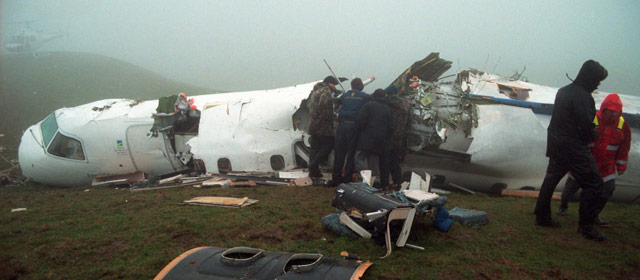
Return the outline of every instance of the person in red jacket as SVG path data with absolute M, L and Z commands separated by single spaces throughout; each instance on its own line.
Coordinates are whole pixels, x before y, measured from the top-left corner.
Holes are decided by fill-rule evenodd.
M 600 107 L 600 111 L 596 115 L 594 122 L 599 137 L 589 146 L 604 182 L 604 187 L 601 193 L 596 214 L 599 214 L 612 194 L 615 188 L 615 178 L 623 174 L 627 168 L 628 154 L 630 149 L 631 137 L 631 131 L 629 126 L 624 120 L 622 116 L 622 103 L 618 94 L 612 93 L 606 97 Z M 562 194 L 560 208 L 556 213 L 560 215 L 565 215 L 568 207 L 568 201 L 575 193 L 580 186 L 570 174 Z M 608 222 L 596 218 L 595 223 L 601 226 L 608 226 Z

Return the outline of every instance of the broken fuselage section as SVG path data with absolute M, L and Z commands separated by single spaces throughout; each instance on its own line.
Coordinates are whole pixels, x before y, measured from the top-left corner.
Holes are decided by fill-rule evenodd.
M 194 97 L 192 106 L 198 109 L 198 116 L 189 116 L 180 121 L 178 117 L 158 110 L 159 100 L 154 100 L 142 102 L 124 99 L 112 99 L 99 101 L 71 108 L 58 109 L 44 120 L 28 128 L 23 135 L 19 149 L 20 165 L 25 176 L 39 182 L 56 186 L 73 186 L 88 185 L 96 175 L 123 174 L 138 171 L 157 176 L 193 169 L 194 158 L 203 163 L 205 171 L 215 173 L 234 171 L 276 171 L 290 169 L 300 165 L 305 154 L 295 145 L 304 147 L 302 131 L 294 130 L 291 117 L 302 99 L 306 98 L 314 83 L 273 90 L 203 95 Z M 74 153 L 60 152 L 63 148 L 75 151 Z
M 193 169 L 214 173 L 237 171 L 280 171 L 307 166 L 309 151 L 308 136 L 305 132 L 309 114 L 304 103 L 316 82 L 278 89 L 193 96 L 193 105 L 199 113 L 182 119 L 157 109 L 160 102 L 155 100 L 141 102 L 123 99 L 111 99 L 57 110 L 46 119 L 28 128 L 23 135 L 19 150 L 20 165 L 25 176 L 42 183 L 60 186 L 87 185 L 95 175 L 124 174 L 139 171 L 158 176 Z M 442 81 L 438 78 L 451 67 L 451 62 L 439 58 L 436 52 L 407 68 L 392 84 L 401 90 L 399 95 L 411 103 L 412 114 L 403 169 L 407 172 L 426 170 L 436 178 L 478 191 L 493 191 L 503 189 L 537 189 L 544 177 L 547 161 L 545 156 L 546 132 L 557 89 L 494 75 L 475 70 L 459 71 L 454 81 Z M 640 98 L 620 94 L 624 107 L 624 118 L 632 127 L 632 146 L 629 162 L 640 162 Z M 618 179 L 614 200 L 629 201 L 640 195 L 640 164 L 630 164 L 626 173 Z M 598 107 L 607 93 L 594 92 L 593 96 Z

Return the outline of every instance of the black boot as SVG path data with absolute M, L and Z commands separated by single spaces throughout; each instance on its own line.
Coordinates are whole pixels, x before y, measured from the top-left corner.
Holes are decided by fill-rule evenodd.
M 599 217 L 596 217 L 595 220 L 595 224 L 599 226 L 604 228 L 609 227 L 610 223 L 609 221 L 600 220 Z
M 579 226 L 578 231 L 578 232 L 586 238 L 592 240 L 598 241 L 602 241 L 606 240 L 606 236 L 604 234 L 600 233 L 593 228 L 593 226 L 589 225 L 587 226 Z
M 559 222 L 554 220 L 549 217 L 550 218 L 536 218 L 536 225 L 545 227 L 558 228 L 560 227 L 560 223 Z

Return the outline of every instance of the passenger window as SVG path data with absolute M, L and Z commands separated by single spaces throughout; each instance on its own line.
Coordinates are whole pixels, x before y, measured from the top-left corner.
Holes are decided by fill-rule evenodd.
M 271 168 L 275 171 L 284 170 L 285 164 L 285 162 L 283 156 L 279 155 L 274 155 L 270 157 Z
M 57 133 L 47 151 L 51 154 L 61 157 L 77 160 L 83 160 L 85 159 L 81 143 L 77 140 L 63 135 L 59 133 Z
M 41 127 L 42 135 L 44 142 L 44 146 L 47 147 L 56 132 L 58 128 L 55 116 L 55 113 L 51 113 L 41 124 Z
M 231 163 L 229 159 L 227 158 L 220 158 L 217 163 L 218 167 L 218 171 L 222 174 L 225 174 L 231 171 L 232 171 Z

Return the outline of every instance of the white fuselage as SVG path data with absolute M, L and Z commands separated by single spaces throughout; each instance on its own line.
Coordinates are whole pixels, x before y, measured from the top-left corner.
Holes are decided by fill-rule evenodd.
M 293 128 L 292 116 L 314 86 L 315 82 L 281 89 L 193 96 L 195 104 L 201 113 L 197 135 L 175 136 L 175 151 L 164 133 L 152 138 L 148 133 L 154 121 L 152 116 L 158 105 L 158 100 L 147 101 L 134 105 L 132 100 L 118 99 L 103 100 L 76 107 L 56 110 L 57 129 L 52 137 L 58 134 L 80 141 L 84 156 L 82 160 L 57 156 L 48 151 L 55 140 L 43 141 L 43 127 L 44 120 L 28 128 L 23 135 L 19 150 L 20 165 L 25 176 L 41 183 L 59 186 L 76 186 L 89 184 L 95 175 L 118 174 L 142 171 L 152 175 L 161 175 L 186 169 L 176 156 L 177 152 L 190 152 L 194 158 L 203 161 L 208 172 L 218 173 L 221 159 L 228 161 L 233 171 L 275 171 L 272 158 L 279 157 L 284 161 L 284 170 L 297 167 L 295 144 L 303 141 L 304 133 Z M 405 169 L 445 176 L 447 181 L 475 190 L 489 191 L 498 186 L 519 189 L 525 187 L 539 188 L 544 177 L 548 160 L 545 156 L 546 130 L 551 116 L 538 114 L 527 108 L 496 104 L 478 105 L 478 126 L 472 130 L 473 141 L 466 151 L 472 157 L 468 163 L 452 160 L 435 158 L 409 153 L 405 159 Z M 640 141 L 638 130 L 634 128 L 628 171 L 618 179 L 614 200 L 629 200 L 640 194 Z

